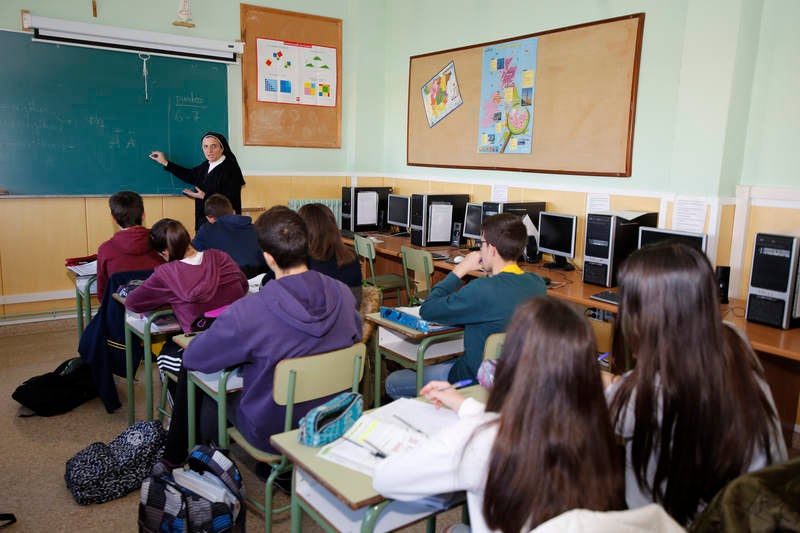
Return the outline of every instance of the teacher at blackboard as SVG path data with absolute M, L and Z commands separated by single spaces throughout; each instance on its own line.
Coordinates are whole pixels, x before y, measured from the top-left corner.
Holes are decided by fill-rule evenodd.
M 195 199 L 195 229 L 199 228 L 206 220 L 204 210 L 204 198 L 219 192 L 230 200 L 236 214 L 241 214 L 241 188 L 245 183 L 240 167 L 224 135 L 216 132 L 208 132 L 202 136 L 202 148 L 206 161 L 192 168 L 183 167 L 167 160 L 163 152 L 159 151 L 154 151 L 150 153 L 149 157 L 161 164 L 169 171 L 181 180 L 195 186 L 193 190 L 184 188 L 183 193 Z

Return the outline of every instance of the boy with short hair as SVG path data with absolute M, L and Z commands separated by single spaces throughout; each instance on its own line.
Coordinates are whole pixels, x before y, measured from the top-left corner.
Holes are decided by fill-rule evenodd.
M 256 222 L 255 227 L 266 262 L 275 273 L 275 279 L 266 284 L 259 293 L 249 295 L 235 302 L 219 316 L 208 330 L 194 339 L 183 354 L 183 369 L 205 372 L 214 372 L 228 367 L 242 365 L 243 391 L 228 396 L 228 418 L 251 444 L 262 450 L 274 451 L 269 442 L 270 435 L 283 431 L 284 409 L 272 399 L 275 365 L 283 359 L 322 353 L 348 347 L 361 340 L 362 323 L 351 290 L 342 282 L 307 268 L 307 234 L 305 224 L 298 214 L 285 206 L 276 206 L 261 215 Z M 173 417 L 164 458 L 173 464 L 182 461 L 186 454 L 186 424 Z M 201 430 L 216 428 L 216 405 L 204 396 L 202 407 Z M 300 403 L 294 407 L 295 423 L 321 401 Z
M 98 247 L 97 256 L 97 292 L 98 300 L 102 303 L 104 292 L 110 276 L 117 272 L 152 269 L 159 265 L 164 263 L 164 259 L 149 245 L 149 230 L 143 226 L 144 214 L 144 207 L 142 197 L 134 191 L 121 191 L 112 195 L 109 199 L 109 205 L 112 218 L 119 229 L 113 236 Z
M 516 263 L 527 243 L 527 230 L 519 217 L 511 214 L 499 214 L 488 218 L 482 224 L 481 239 L 477 242 L 481 250 L 470 253 L 440 282 L 434 286 L 419 310 L 422 319 L 448 324 L 464 326 L 464 354 L 456 359 L 437 364 L 424 366 L 423 383 L 435 380 L 450 381 L 475 380 L 482 358 L 485 341 L 489 335 L 504 331 L 517 306 L 529 298 L 547 295 L 545 281 L 536 274 L 524 272 Z M 386 378 L 386 393 L 393 398 L 416 396 L 416 373 L 412 370 L 404 369 L 393 372 Z M 475 278 L 462 287 L 462 278 L 469 273 L 482 268 L 487 272 L 487 277 Z
M 236 215 L 229 199 L 222 194 L 216 193 L 207 198 L 204 205 L 204 210 L 206 218 L 209 223 L 200 226 L 193 241 L 194 248 L 200 252 L 210 248 L 221 250 L 229 254 L 248 278 L 267 271 L 266 263 L 250 216 Z

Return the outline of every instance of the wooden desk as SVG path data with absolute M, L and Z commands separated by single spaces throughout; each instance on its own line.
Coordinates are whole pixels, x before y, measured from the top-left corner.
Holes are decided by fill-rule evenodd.
M 798 408 L 800 397 L 800 328 L 784 330 L 745 321 L 745 301 L 741 299 L 731 299 L 729 304 L 721 306 L 723 319 L 732 322 L 744 332 L 759 355 L 765 370 L 785 431 L 795 431 L 795 424 L 800 425 L 800 415 Z M 566 282 L 563 286 L 548 289 L 548 294 L 588 308 L 594 308 L 616 313 L 617 306 L 590 299 L 591 294 L 602 291 L 604 287 L 583 283 L 580 271 L 562 271 L 545 269 L 539 264 L 521 264 L 523 270 L 551 278 L 552 282 Z M 375 244 L 377 258 L 375 264 L 376 273 L 395 272 L 403 273 L 399 255 L 400 246 L 410 244 L 408 238 L 386 236 L 378 233 L 377 238 L 383 241 Z M 434 261 L 434 283 L 444 277 L 455 265 L 443 261 Z M 466 250 L 448 247 L 424 248 L 452 255 L 465 254 Z M 475 271 L 474 276 L 484 275 Z
M 394 501 L 385 498 L 373 489 L 371 477 L 327 460 L 318 457 L 319 448 L 309 447 L 299 443 L 297 437 L 298 430 L 271 436 L 270 442 L 277 450 L 284 454 L 295 467 L 295 477 L 292 488 L 291 519 L 293 533 L 300 533 L 301 512 L 305 511 L 328 531 L 335 530 L 326 518 L 328 511 L 317 509 L 320 505 L 297 493 L 298 481 L 311 487 L 327 498 L 322 502 L 344 517 L 357 517 L 362 520 L 361 532 L 372 531 L 377 524 L 382 531 L 387 526 L 377 521 L 391 510 L 390 504 Z M 488 394 L 481 386 L 477 385 L 460 390 L 465 396 L 472 397 L 485 402 Z M 426 513 L 418 516 L 412 516 L 413 520 L 424 518 Z
M 425 364 L 431 364 L 443 361 L 454 357 L 463 354 L 463 328 L 452 327 L 428 333 L 424 333 L 380 316 L 380 312 L 365 315 L 366 320 L 374 323 L 378 329 L 377 333 L 373 336 L 375 369 L 374 390 L 375 395 L 374 406 L 379 407 L 382 393 L 381 382 L 381 358 L 386 357 L 416 371 L 416 391 L 418 395 L 423 385 L 423 368 Z
M 126 311 L 125 328 L 126 375 L 128 398 L 128 422 L 130 426 L 134 423 L 135 415 L 134 388 L 134 375 L 132 350 L 133 334 L 142 339 L 144 345 L 143 356 L 145 375 L 145 414 L 146 420 L 153 420 L 153 391 L 152 368 L 153 361 L 152 354 L 152 325 L 156 318 L 173 315 L 172 309 L 156 310 L 148 314 L 143 324 L 132 324 L 128 319 Z M 180 332 L 180 327 L 176 321 L 174 325 L 154 334 L 165 335 Z M 126 299 L 115 293 L 111 296 L 124 306 Z

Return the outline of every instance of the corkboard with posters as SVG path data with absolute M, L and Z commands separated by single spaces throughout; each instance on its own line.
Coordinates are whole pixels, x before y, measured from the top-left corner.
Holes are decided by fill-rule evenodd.
M 342 20 L 251 5 L 241 4 L 240 9 L 242 40 L 246 43 L 242 57 L 243 139 L 245 145 L 328 148 L 341 148 L 341 104 Z M 277 42 L 293 49 L 300 47 L 317 48 L 330 54 L 306 55 L 292 65 L 280 64 L 288 75 L 292 69 L 325 67 L 332 78 L 328 83 L 305 83 L 306 95 L 319 94 L 318 101 L 305 104 L 298 95 L 297 102 L 280 101 L 280 97 L 289 94 L 283 90 L 298 90 L 289 77 L 263 75 L 264 70 L 259 71 L 259 58 L 263 64 L 271 59 L 264 54 L 265 42 Z M 276 101 L 266 101 L 264 94 L 268 89 L 278 96 Z M 335 61 L 325 64 L 322 60 L 335 57 Z M 280 61 L 286 58 L 278 52 L 275 57 Z
M 408 100 L 407 161 L 408 165 L 626 177 L 631 175 L 631 165 L 635 111 L 644 17 L 643 13 L 630 15 L 486 43 L 410 57 Z M 484 49 L 491 46 L 498 48 L 508 41 L 536 40 L 535 81 L 530 116 L 529 153 L 481 152 L 480 124 L 486 114 L 481 106 L 484 59 Z M 448 115 L 432 125 L 421 91 L 452 62 L 462 103 L 447 111 Z M 509 136 L 499 124 L 497 134 Z

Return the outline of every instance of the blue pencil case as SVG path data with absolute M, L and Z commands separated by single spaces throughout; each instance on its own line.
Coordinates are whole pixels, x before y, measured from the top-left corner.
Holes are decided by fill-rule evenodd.
M 339 438 L 348 430 L 361 415 L 363 411 L 363 399 L 360 393 L 346 392 L 338 395 L 324 404 L 311 410 L 300 420 L 299 425 L 298 441 L 302 444 L 315 447 L 321 446 Z

